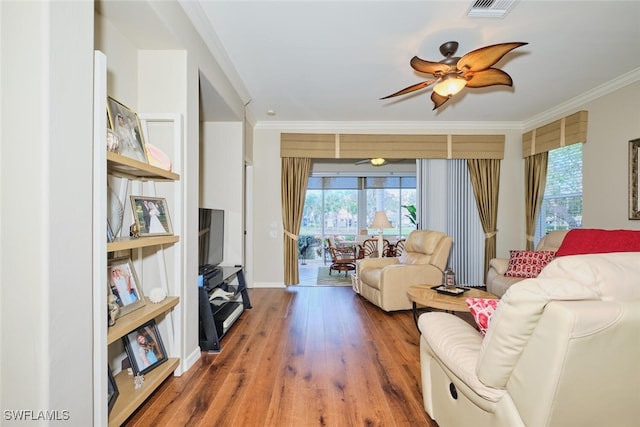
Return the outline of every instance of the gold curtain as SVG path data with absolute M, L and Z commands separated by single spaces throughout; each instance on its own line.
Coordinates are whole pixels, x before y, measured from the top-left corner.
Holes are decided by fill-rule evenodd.
M 498 203 L 500 168 L 500 159 L 468 159 L 467 162 L 470 174 L 476 202 L 485 235 L 484 268 L 485 280 L 489 265 L 489 261 L 496 256 L 496 242 Z
M 291 285 L 299 283 L 298 259 L 298 236 L 302 219 L 305 198 L 309 175 L 311 168 L 311 160 L 308 158 L 295 158 L 285 157 L 281 159 L 282 166 L 281 181 L 281 193 L 284 234 L 284 281 L 285 285 Z
M 543 198 L 546 184 L 546 180 L 548 160 L 548 152 L 542 152 L 535 155 L 526 157 L 525 160 L 525 202 L 526 236 L 526 250 L 533 250 L 534 239 L 535 224 Z

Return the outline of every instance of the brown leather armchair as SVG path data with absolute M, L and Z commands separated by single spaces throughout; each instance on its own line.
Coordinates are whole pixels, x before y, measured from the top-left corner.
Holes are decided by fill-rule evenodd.
M 446 267 L 453 239 L 442 232 L 426 230 L 415 230 L 407 237 L 404 247 L 404 251 L 400 257 L 366 258 L 358 261 L 357 272 L 360 294 L 369 301 L 386 311 L 406 310 L 411 309 L 412 305 L 407 296 L 407 291 L 410 286 L 417 285 L 439 285 L 442 281 L 442 272 Z

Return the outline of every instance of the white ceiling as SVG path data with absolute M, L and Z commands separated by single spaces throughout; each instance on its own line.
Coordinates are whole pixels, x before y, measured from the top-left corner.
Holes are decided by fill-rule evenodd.
M 257 122 L 392 121 L 406 122 L 477 121 L 525 121 L 592 91 L 609 91 L 640 78 L 640 1 L 563 1 L 521 0 L 502 18 L 471 18 L 466 15 L 473 0 L 423 1 L 237 1 L 202 0 L 190 5 L 192 19 L 199 3 L 201 15 L 193 22 L 209 45 L 220 47 L 229 58 L 221 64 L 248 106 L 249 113 Z M 508 42 L 526 42 L 530 44 L 509 52 L 496 66 L 512 76 L 514 87 L 496 86 L 479 89 L 466 88 L 437 111 L 432 111 L 431 87 L 404 96 L 382 101 L 378 98 L 432 77 L 414 71 L 408 64 L 413 55 L 432 61 L 442 60 L 438 46 L 449 40 L 459 41 L 457 56 L 487 45 Z

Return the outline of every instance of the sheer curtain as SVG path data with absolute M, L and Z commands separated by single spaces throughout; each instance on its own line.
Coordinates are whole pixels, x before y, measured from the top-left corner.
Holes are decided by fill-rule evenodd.
M 546 180 L 548 160 L 548 152 L 543 152 L 532 156 L 525 157 L 525 209 L 526 231 L 526 249 L 530 250 L 534 249 L 534 236 L 536 225 L 536 219 L 543 201 L 546 184 Z
M 308 158 L 297 158 L 283 157 L 282 161 L 281 184 L 281 192 L 283 223 L 284 231 L 284 285 L 299 284 L 298 257 L 298 234 L 300 230 L 304 206 L 306 190 L 311 168 L 311 160 Z
M 417 201 L 419 221 L 419 229 L 442 231 L 453 238 L 453 243 L 448 264 L 455 272 L 458 283 L 473 286 L 478 286 L 484 284 L 484 232 L 479 218 L 469 172 L 465 160 L 459 159 L 422 159 L 417 162 Z

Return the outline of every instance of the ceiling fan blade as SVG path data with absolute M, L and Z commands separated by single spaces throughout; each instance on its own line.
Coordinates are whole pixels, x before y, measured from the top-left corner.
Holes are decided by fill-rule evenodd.
M 431 97 L 432 102 L 433 100 L 434 106 L 433 110 L 437 109 L 438 108 L 444 104 L 449 98 L 450 97 L 442 96 L 435 92 L 432 92 Z
M 358 161 L 357 161 L 353 164 L 358 165 L 365 164 L 370 162 L 370 159 L 363 159 Z
M 452 66 L 438 62 L 427 61 L 420 58 L 414 55 L 410 62 L 411 67 L 420 72 L 427 73 L 431 74 L 437 77 L 452 71 Z
M 514 49 L 524 45 L 529 44 L 524 42 L 512 42 L 492 45 L 481 48 L 470 52 L 461 57 L 457 63 L 457 67 L 461 72 L 474 71 L 479 71 L 484 70 L 492 66 L 500 60 L 505 54 Z
M 418 83 L 403 89 L 390 95 L 380 98 L 382 100 L 409 93 L 423 88 L 428 86 L 435 82 L 437 80 L 429 80 L 419 83 Z
M 465 87 L 478 88 L 495 85 L 503 85 L 512 86 L 513 82 L 511 77 L 505 72 L 499 69 L 493 68 L 489 68 L 489 69 L 466 74 L 468 80 Z

